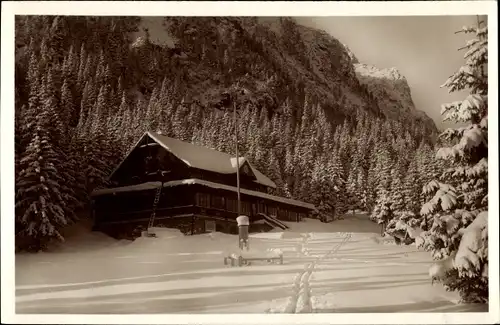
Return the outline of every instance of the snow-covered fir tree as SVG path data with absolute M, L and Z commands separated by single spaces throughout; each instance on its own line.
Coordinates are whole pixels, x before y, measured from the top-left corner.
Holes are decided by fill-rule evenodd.
M 326 165 L 326 169 L 328 177 L 328 182 L 332 188 L 334 194 L 333 201 L 330 205 L 332 206 L 334 214 L 334 218 L 341 216 L 346 213 L 348 208 L 347 204 L 345 171 L 342 164 L 340 155 L 336 151 L 334 153 Z
M 390 200 L 391 202 L 391 211 L 397 214 L 405 210 L 405 199 L 403 193 L 404 187 L 403 189 L 402 175 L 398 165 L 396 165 L 391 172 Z
M 442 85 L 451 92 L 467 90 L 471 92 L 464 100 L 442 105 L 441 112 L 445 121 L 459 122 L 466 125 L 445 130 L 441 135 L 453 145 L 441 148 L 437 151 L 436 158 L 448 161 L 451 167 L 442 174 L 440 181 L 432 181 L 424 187 L 424 192 L 432 195 L 431 199 L 422 206 L 420 214 L 433 216 L 433 223 L 430 229 L 422 234 L 418 240 L 418 245 L 431 252 L 435 259 L 453 258 L 452 267 L 440 279 L 449 290 L 457 290 L 464 301 L 484 302 L 488 300 L 488 251 L 487 247 L 488 229 L 487 217 L 488 191 L 487 171 L 488 153 L 487 121 L 488 117 L 488 78 L 485 68 L 488 61 L 488 30 L 484 22 L 479 22 L 475 27 L 463 27 L 461 31 L 475 36 L 464 45 L 466 52 L 464 56 L 465 64 Z
M 50 135 L 48 122 L 50 123 L 49 111 L 46 110 L 36 116 L 32 138 L 20 161 L 19 174 L 16 183 L 18 189 L 16 195 L 16 221 L 18 232 L 15 239 L 27 237 L 33 250 L 43 249 L 51 238 L 63 239 L 60 233 L 63 226 L 72 221 L 72 216 L 68 216 L 65 212 L 65 205 L 63 185 L 65 181 L 57 167 L 61 158 L 55 149 Z
M 375 200 L 370 218 L 382 226 L 382 233 L 384 232 L 388 222 L 394 217 L 394 212 L 391 208 L 392 204 L 390 187 L 392 182 L 391 173 L 395 165 L 393 161 L 388 147 L 388 143 L 384 142 L 379 142 L 379 147 L 377 151 L 375 151 L 376 159 L 371 172 L 372 186 L 375 186 L 375 191 L 374 196 Z
M 419 212 L 421 204 L 421 198 L 420 200 L 422 186 L 420 174 L 419 175 L 416 159 L 415 161 L 416 156 L 414 155 L 412 160 L 410 162 L 407 170 L 403 180 L 403 193 L 405 205 L 405 210 L 414 212 L 415 213 Z
M 313 198 L 315 202 L 319 202 L 321 206 L 318 206 L 319 218 L 320 220 L 324 221 L 328 220 L 332 210 L 328 203 L 333 200 L 335 194 L 332 190 L 328 183 L 328 175 L 324 165 L 324 160 L 317 160 L 314 165 L 312 173 L 312 178 L 311 180 L 314 196 Z
M 111 167 L 107 163 L 113 151 L 109 144 L 110 143 L 110 139 L 106 137 L 105 128 L 106 130 L 107 122 L 103 117 L 107 115 L 103 112 L 106 108 L 106 98 L 102 86 L 97 101 L 92 111 L 92 116 L 88 116 L 91 122 L 89 126 L 89 137 L 91 140 L 84 148 L 85 156 L 87 157 L 86 166 L 86 186 L 89 191 L 102 185 Z
M 381 233 L 384 234 L 388 223 L 394 218 L 394 214 L 391 209 L 391 204 L 390 195 L 389 191 L 385 189 L 381 189 L 378 193 L 374 208 L 370 216 L 370 219 L 381 225 Z
M 349 175 L 346 182 L 346 193 L 347 197 L 346 202 L 348 206 L 349 209 L 354 210 L 360 206 L 360 196 L 358 195 L 357 186 L 359 168 L 360 167 L 356 166 L 349 171 Z

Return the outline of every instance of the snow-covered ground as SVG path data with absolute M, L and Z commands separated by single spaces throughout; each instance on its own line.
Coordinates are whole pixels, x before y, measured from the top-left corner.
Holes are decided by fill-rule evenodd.
M 19 253 L 16 257 L 16 313 L 184 313 L 309 313 L 410 312 L 441 312 L 488 311 L 485 306 L 456 304 L 457 295 L 447 292 L 439 285 L 432 286 L 428 274 L 428 268 L 431 262 L 429 253 L 417 251 L 414 246 L 398 246 L 378 235 L 379 228 L 363 215 L 346 215 L 346 219 L 326 224 L 310 219 L 300 223 L 288 223 L 290 229 L 284 232 L 263 233 L 251 235 L 250 250 L 251 255 L 265 254 L 271 250 L 283 253 L 284 265 L 255 262 L 248 266 L 232 267 L 223 263 L 224 256 L 238 251 L 237 236 L 218 233 L 186 237 L 173 229 L 158 229 L 158 238 L 140 238 L 133 242 L 115 240 L 98 233 L 84 232 L 74 236 L 62 247 L 54 252 L 32 255 Z

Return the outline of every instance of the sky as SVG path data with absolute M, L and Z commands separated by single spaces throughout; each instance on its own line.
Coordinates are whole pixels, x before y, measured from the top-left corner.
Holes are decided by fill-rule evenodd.
M 348 46 L 360 62 L 383 68 L 395 67 L 405 76 L 411 89 L 413 100 L 417 109 L 424 111 L 433 119 L 439 128 L 447 127 L 448 123 L 444 124 L 440 113 L 441 104 L 464 99 L 467 93 L 459 93 L 449 94 L 447 88 L 439 88 L 450 76 L 464 64 L 463 51 L 458 51 L 472 35 L 454 34 L 463 26 L 477 23 L 477 16 L 399 16 L 389 17 L 296 17 L 300 24 L 324 30 Z

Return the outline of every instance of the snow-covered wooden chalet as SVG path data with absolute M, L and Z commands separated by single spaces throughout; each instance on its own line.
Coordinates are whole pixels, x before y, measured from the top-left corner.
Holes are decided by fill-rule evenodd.
M 96 229 L 107 231 L 120 228 L 134 228 L 138 226 L 147 226 L 154 207 L 155 196 L 159 195 L 156 206 L 155 226 L 161 226 L 177 228 L 187 234 L 202 233 L 214 228 L 218 231 L 229 233 L 238 233 L 236 219 L 238 215 L 237 196 L 236 157 L 205 147 L 192 144 L 152 132 L 146 132 L 108 178 L 112 188 L 96 189 L 92 194 L 92 210 Z M 274 227 L 287 228 L 280 220 L 289 221 L 299 221 L 310 213 L 314 208 L 312 204 L 268 194 L 268 188 L 276 188 L 275 183 L 259 171 L 245 157 L 239 157 L 240 178 L 241 214 L 250 216 L 250 231 L 263 231 Z

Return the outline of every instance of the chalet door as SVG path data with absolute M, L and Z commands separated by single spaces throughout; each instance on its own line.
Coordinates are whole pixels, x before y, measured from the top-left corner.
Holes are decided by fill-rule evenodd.
M 216 222 L 212 220 L 205 220 L 205 232 L 215 232 L 216 230 Z
M 256 215 L 257 213 L 257 207 L 256 203 L 252 203 L 252 207 L 251 212 L 252 215 Z
M 259 201 L 257 204 L 257 213 L 260 213 L 267 214 L 266 207 L 265 203 L 263 201 Z

